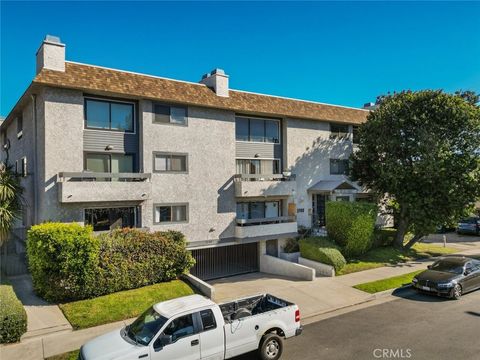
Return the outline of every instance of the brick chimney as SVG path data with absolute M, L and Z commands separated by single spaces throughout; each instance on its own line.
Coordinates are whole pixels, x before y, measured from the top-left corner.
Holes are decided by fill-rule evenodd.
M 229 76 L 225 74 L 224 70 L 217 68 L 206 74 L 201 79 L 200 83 L 204 84 L 215 92 L 217 96 L 228 97 L 229 95 Z
M 65 44 L 61 43 L 60 38 L 55 36 L 47 35 L 46 36 L 36 54 L 36 71 L 37 75 L 43 68 L 47 69 L 65 72 Z

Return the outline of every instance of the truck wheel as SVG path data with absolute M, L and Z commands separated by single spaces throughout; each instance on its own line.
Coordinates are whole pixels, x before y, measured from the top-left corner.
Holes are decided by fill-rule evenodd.
M 263 337 L 259 349 L 259 355 L 262 360 L 276 360 L 280 358 L 283 351 L 283 340 L 279 335 L 273 334 L 268 334 Z

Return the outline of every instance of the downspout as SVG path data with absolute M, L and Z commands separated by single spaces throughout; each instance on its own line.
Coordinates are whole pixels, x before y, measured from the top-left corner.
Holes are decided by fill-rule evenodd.
M 33 225 L 38 224 L 38 202 L 39 204 L 38 195 L 38 159 L 37 138 L 38 134 L 37 127 L 37 109 L 36 111 L 37 103 L 37 96 L 34 94 L 31 95 L 33 105 L 32 112 L 34 128 L 33 146 L 34 148 L 34 164 L 33 169 L 34 172 L 33 181 L 34 209 L 33 220 Z

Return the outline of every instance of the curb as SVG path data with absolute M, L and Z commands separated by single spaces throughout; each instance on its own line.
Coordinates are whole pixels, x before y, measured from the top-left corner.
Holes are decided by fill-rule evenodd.
M 400 287 L 392 289 L 385 290 L 380 292 L 374 293 L 373 296 L 377 299 L 383 298 L 388 296 L 393 295 L 393 293 L 411 288 L 412 286 L 411 284 L 407 284 Z

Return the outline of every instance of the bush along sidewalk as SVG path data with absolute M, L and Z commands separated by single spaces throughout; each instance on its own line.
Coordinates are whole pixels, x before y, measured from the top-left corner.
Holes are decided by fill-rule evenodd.
M 38 295 L 49 301 L 61 302 L 84 299 L 172 280 L 177 278 L 191 268 L 194 262 L 190 252 L 186 250 L 186 241 L 182 233 L 172 231 L 151 233 L 135 229 L 119 229 L 109 233 L 94 237 L 91 227 L 84 227 L 75 223 L 46 223 L 34 226 L 28 231 L 27 252 L 34 288 Z
M 11 343 L 20 341 L 20 337 L 27 331 L 27 316 L 22 304 L 16 295 L 3 273 L 0 273 L 0 343 Z
M 342 269 L 346 265 L 346 261 L 340 250 L 338 246 L 332 242 L 328 238 L 322 237 L 313 237 L 299 240 L 300 253 L 303 258 L 333 266 L 336 273 Z

